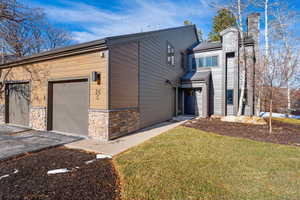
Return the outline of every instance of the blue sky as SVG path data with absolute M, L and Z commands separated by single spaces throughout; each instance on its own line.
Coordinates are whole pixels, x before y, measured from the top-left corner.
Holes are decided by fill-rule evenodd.
M 202 29 L 206 36 L 211 29 L 212 18 L 215 14 L 216 10 L 210 6 L 211 2 L 216 2 L 216 0 L 79 0 L 23 0 L 25 4 L 35 7 L 40 7 L 44 9 L 48 19 L 54 24 L 70 31 L 75 42 L 84 42 L 102 38 L 102 37 L 125 34 L 171 27 L 183 25 L 183 21 L 187 19 L 196 24 L 198 28 Z M 289 2 L 300 10 L 300 4 L 299 0 L 290 0 Z M 224 1 L 219 0 L 221 4 Z

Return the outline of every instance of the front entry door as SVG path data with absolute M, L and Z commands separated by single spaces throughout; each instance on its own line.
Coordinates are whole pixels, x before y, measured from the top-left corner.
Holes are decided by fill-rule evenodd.
M 185 91 L 185 114 L 190 115 L 195 115 L 195 105 L 196 101 L 195 92 L 193 89 L 189 89 Z

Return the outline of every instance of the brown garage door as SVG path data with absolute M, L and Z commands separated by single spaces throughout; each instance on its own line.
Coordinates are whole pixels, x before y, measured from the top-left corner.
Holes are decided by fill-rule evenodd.
M 15 83 L 13 84 L 8 84 L 6 88 L 6 102 L 7 114 L 6 114 L 8 123 L 18 125 L 25 126 L 29 126 L 29 105 L 30 101 L 29 90 L 29 84 L 27 83 Z
M 49 97 L 53 100 L 49 103 L 52 108 L 51 118 L 52 120 L 52 130 L 57 131 L 69 133 L 74 133 L 82 135 L 87 135 L 88 133 L 88 84 L 87 80 L 76 80 L 78 81 L 55 82 L 50 85 Z

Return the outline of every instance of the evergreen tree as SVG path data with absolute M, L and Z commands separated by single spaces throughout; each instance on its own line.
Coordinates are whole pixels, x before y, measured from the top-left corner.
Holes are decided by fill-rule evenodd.
M 218 10 L 217 14 L 213 19 L 213 23 L 212 32 L 209 33 L 209 39 L 212 41 L 218 41 L 221 39 L 220 36 L 220 32 L 231 26 L 236 26 L 236 19 L 233 13 L 227 9 L 225 8 L 221 8 L 223 9 Z

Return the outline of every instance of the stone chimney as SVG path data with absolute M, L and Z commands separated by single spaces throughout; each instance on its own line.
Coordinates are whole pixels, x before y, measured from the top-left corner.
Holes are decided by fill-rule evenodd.
M 247 18 L 247 34 L 248 36 L 253 38 L 255 42 L 255 45 L 257 45 L 259 44 L 260 30 L 260 14 L 258 13 L 251 13 Z
M 255 93 L 255 87 L 256 89 L 255 83 L 256 79 L 255 72 L 258 66 L 259 68 L 260 64 L 259 51 L 260 40 L 260 14 L 258 13 L 251 13 L 247 18 L 247 36 L 252 38 L 254 41 L 254 67 L 249 69 L 251 75 L 253 71 L 253 77 L 249 79 L 249 85 L 253 86 L 248 89 L 248 93 L 249 97 L 252 96 L 250 102 L 249 102 L 251 106 L 251 110 L 254 114 L 256 109 L 255 109 L 258 104 L 257 103 L 257 99 Z

